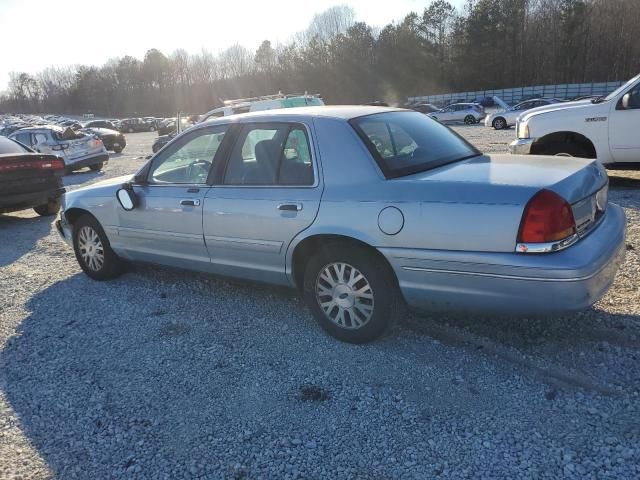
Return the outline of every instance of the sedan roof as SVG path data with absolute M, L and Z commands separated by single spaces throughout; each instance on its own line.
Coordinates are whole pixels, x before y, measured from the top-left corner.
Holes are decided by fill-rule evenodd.
M 339 106 L 317 106 L 297 107 L 267 110 L 251 112 L 226 116 L 208 120 L 203 123 L 208 124 L 213 122 L 220 123 L 227 119 L 241 119 L 260 118 L 280 116 L 320 117 L 333 118 L 348 120 L 353 118 L 380 113 L 394 111 L 402 111 L 402 109 L 386 107 L 351 105 Z

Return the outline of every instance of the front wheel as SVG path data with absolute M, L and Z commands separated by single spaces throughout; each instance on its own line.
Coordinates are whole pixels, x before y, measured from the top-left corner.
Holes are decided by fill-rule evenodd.
M 121 274 L 123 270 L 123 262 L 115 253 L 111 248 L 107 237 L 103 229 L 96 219 L 89 215 L 82 215 L 73 225 L 73 243 L 75 255 L 78 262 L 83 271 L 92 279 L 101 281 L 115 278 Z
M 476 118 L 471 115 L 467 115 L 464 119 L 464 123 L 468 125 L 471 125 L 476 123 Z
M 153 132 L 157 129 L 153 126 L 151 126 L 149 129 L 150 132 Z
M 501 117 L 497 117 L 493 122 L 493 125 L 494 129 L 499 130 L 503 129 L 507 127 L 507 124 L 505 119 Z
M 94 164 L 89 166 L 90 170 L 95 171 L 99 171 L 103 168 L 103 164 L 101 161 L 100 163 Z
M 325 245 L 311 258 L 305 270 L 304 281 L 304 297 L 308 306 L 321 327 L 331 335 L 340 340 L 357 344 L 369 342 L 379 337 L 394 323 L 401 309 L 401 304 L 398 289 L 390 267 L 375 255 L 361 248 L 339 243 Z
M 122 152 L 123 151 L 123 147 L 117 147 L 113 149 L 114 153 L 118 154 Z

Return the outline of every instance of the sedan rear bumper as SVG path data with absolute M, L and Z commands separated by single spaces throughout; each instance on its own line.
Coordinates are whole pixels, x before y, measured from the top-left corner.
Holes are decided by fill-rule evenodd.
M 623 263 L 625 251 L 625 218 L 621 207 L 610 204 L 601 224 L 586 237 L 571 247 L 556 253 L 536 254 L 437 251 L 398 249 L 380 249 L 395 270 L 401 290 L 409 306 L 421 310 L 464 311 L 478 313 L 494 313 L 522 316 L 572 312 L 587 309 L 601 298 L 613 283 L 616 272 Z

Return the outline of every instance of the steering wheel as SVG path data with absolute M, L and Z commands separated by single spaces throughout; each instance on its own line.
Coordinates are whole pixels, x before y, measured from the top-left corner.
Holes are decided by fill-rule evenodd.
M 187 169 L 186 175 L 189 180 L 193 180 L 204 177 L 205 181 L 213 162 L 206 160 L 197 160 L 190 164 Z M 200 170 L 199 173 L 196 169 Z

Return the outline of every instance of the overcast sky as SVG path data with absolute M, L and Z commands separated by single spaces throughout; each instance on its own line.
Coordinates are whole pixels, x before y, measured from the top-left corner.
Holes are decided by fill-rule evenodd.
M 163 0 L 109 0 L 102 2 L 86 2 L 75 0 L 0 0 L 0 31 L 4 42 L 0 59 L 0 91 L 6 90 L 9 71 L 25 71 L 33 74 L 51 65 L 69 65 L 78 64 L 101 65 L 110 58 L 127 55 L 142 58 L 148 49 L 157 48 L 167 55 L 179 47 L 191 53 L 206 49 L 216 53 L 237 42 L 253 51 L 266 38 L 274 44 L 285 42 L 294 34 L 305 29 L 314 15 L 338 4 L 348 4 L 356 11 L 356 19 L 374 26 L 383 26 L 392 21 L 400 19 L 411 11 L 421 12 L 431 0 L 179 0 L 174 2 Z M 460 10 L 465 0 L 448 0 Z

